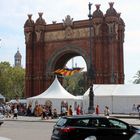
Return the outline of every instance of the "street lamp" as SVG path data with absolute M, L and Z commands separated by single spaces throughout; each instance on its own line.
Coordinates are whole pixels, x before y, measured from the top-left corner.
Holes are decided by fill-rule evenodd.
M 92 3 L 89 2 L 88 6 L 89 8 L 89 16 L 88 14 L 89 20 L 89 51 L 90 57 L 89 62 L 88 77 L 88 85 L 90 85 L 89 98 L 89 106 L 88 111 L 91 115 L 94 111 L 94 99 L 93 86 L 94 74 L 93 65 L 93 61 L 92 56 L 93 50 L 92 46 L 93 48 L 92 37 L 92 18 L 91 9 Z
M 89 103 L 88 112 L 89 114 L 93 114 L 94 112 L 94 98 L 93 85 L 91 85 L 89 91 Z

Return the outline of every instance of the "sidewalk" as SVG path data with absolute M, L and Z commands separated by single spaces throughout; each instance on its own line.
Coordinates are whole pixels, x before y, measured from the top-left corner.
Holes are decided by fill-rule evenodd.
M 49 119 L 42 120 L 41 117 L 37 117 L 31 116 L 33 117 L 23 116 L 18 116 L 17 120 L 16 118 L 12 119 L 14 118 L 3 118 L 4 121 L 17 121 L 32 122 L 42 122 L 57 123 L 55 122 L 59 119 L 53 119 L 49 118 Z M 110 117 L 115 117 L 124 121 L 130 124 L 135 125 L 136 125 L 140 126 L 140 120 L 138 115 L 137 114 L 135 115 L 118 114 L 110 114 Z M 102 113 L 101 116 L 103 115 Z
M 16 120 L 16 118 L 13 119 L 12 117 L 8 118 L 4 117 L 3 120 L 6 121 L 22 121 L 26 122 L 24 121 L 29 122 L 49 122 L 54 123 L 59 119 L 50 119 L 52 118 L 42 120 L 41 117 L 37 117 L 31 116 L 33 117 L 23 116 L 18 116 Z

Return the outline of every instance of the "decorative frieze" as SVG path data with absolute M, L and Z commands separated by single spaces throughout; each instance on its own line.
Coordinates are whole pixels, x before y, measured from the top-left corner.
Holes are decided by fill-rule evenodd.
M 73 29 L 69 27 L 67 28 L 65 29 L 67 30 L 54 31 L 50 32 L 46 32 L 45 35 L 45 42 L 54 41 L 58 41 L 68 39 L 76 39 L 85 38 L 89 37 L 89 28 L 74 29 Z

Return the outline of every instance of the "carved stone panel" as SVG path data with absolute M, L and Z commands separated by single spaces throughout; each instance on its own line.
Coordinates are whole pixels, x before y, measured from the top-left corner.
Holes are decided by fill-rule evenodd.
M 74 29 L 73 29 L 69 27 L 67 27 L 65 31 L 60 31 L 46 32 L 45 35 L 45 40 L 46 42 L 53 41 L 58 41 L 66 39 L 76 39 L 89 37 L 89 28 Z

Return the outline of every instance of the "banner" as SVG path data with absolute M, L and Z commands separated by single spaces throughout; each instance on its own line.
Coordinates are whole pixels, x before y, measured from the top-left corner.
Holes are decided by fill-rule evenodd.
M 55 74 L 59 74 L 65 76 L 71 76 L 76 73 L 80 72 L 85 68 L 73 68 L 71 69 L 67 68 L 63 68 L 65 69 L 58 69 L 55 71 L 54 72 Z

